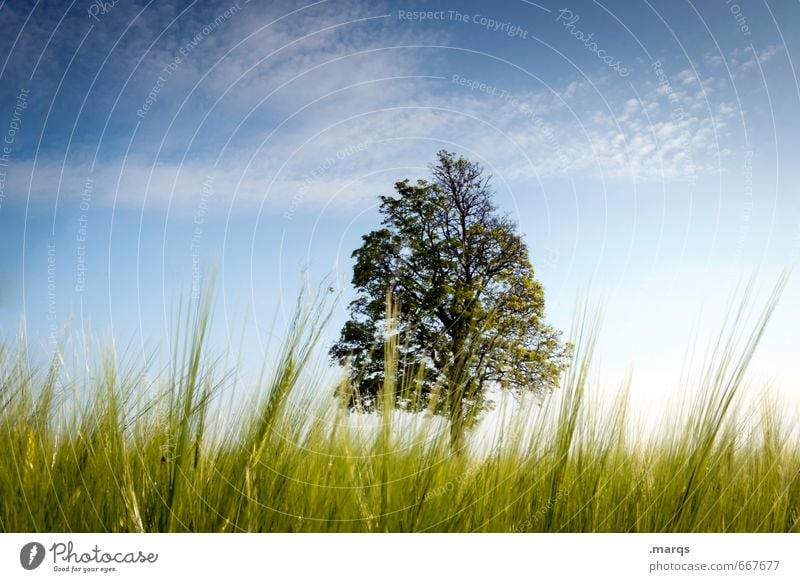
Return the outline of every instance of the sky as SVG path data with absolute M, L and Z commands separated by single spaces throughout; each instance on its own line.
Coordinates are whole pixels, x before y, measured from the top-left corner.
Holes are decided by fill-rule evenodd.
M 717 340 L 726 321 L 752 322 L 729 312 L 752 282 L 751 312 L 757 313 L 782 273 L 795 267 L 800 251 L 799 145 L 800 89 L 795 63 L 800 63 L 800 3 L 773 1 L 624 1 L 380 2 L 325 0 L 310 2 L 0 1 L 0 324 L 3 336 L 47 353 L 66 337 L 80 345 L 113 340 L 136 356 L 170 345 L 180 304 L 203 287 L 212 264 L 219 268 L 212 348 L 234 350 L 248 369 L 278 342 L 303 284 L 329 286 L 342 294 L 325 341 L 331 343 L 347 316 L 353 251 L 380 220 L 376 203 L 398 180 L 425 178 L 438 150 L 447 148 L 482 164 L 491 177 L 498 206 L 517 222 L 546 295 L 547 320 L 568 333 L 581 300 L 603 311 L 597 354 L 598 384 L 611 395 L 631 373 L 633 399 L 652 412 L 680 392 L 687 362 L 702 362 L 705 346 Z M 792 275 L 750 371 L 753 391 L 773 390 L 789 410 L 799 412 L 800 274 Z

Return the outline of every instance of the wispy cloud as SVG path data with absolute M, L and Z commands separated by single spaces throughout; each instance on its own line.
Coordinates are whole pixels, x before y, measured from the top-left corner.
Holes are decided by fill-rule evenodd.
M 748 74 L 755 69 L 758 64 L 763 65 L 771 61 L 776 56 L 785 52 L 785 47 L 778 44 L 770 44 L 763 48 L 748 46 L 744 48 L 736 48 L 732 50 L 725 56 L 715 53 L 707 53 L 702 57 L 703 62 L 712 67 L 721 69 L 726 65 L 732 76 L 736 77 Z
M 520 89 L 520 84 L 471 86 L 453 80 L 462 72 L 439 51 L 414 46 L 446 41 L 446 33 L 395 25 L 374 5 L 323 2 L 298 12 L 288 4 L 279 9 L 243 3 L 231 18 L 219 19 L 225 5 L 179 18 L 174 30 L 159 29 L 150 17 L 133 22 L 139 33 L 121 47 L 111 72 L 131 77 L 122 93 L 99 94 L 93 109 L 124 119 L 137 138 L 124 131 L 104 133 L 100 158 L 95 158 L 96 131 L 86 143 L 74 142 L 67 157 L 44 153 L 36 160 L 21 160 L 9 175 L 7 191 L 22 199 L 29 193 L 35 202 L 52 202 L 57 192 L 64 205 L 78 199 L 88 177 L 94 179 L 95 204 L 184 209 L 196 207 L 205 177 L 214 176 L 216 201 L 246 212 L 263 205 L 269 213 L 290 214 L 336 201 L 337 208 L 350 208 L 385 190 L 391 176 L 404 177 L 397 165 L 422 168 L 440 146 L 465 150 L 485 159 L 507 180 L 578 173 L 611 179 L 692 183 L 702 174 L 724 170 L 729 149 L 723 145 L 740 108 L 719 79 L 723 58 L 709 54 L 696 66 L 669 71 L 643 70 L 631 78 L 562 79 L 554 89 Z M 773 44 L 759 51 L 735 50 L 725 57 L 737 74 L 774 58 L 783 48 Z M 182 54 L 184 58 L 167 76 L 146 116 L 136 115 L 166 65 Z M 105 19 L 92 34 L 108 43 Z M 172 22 L 181 12 L 163 9 L 162 24 Z M 202 33 L 212 23 L 225 34 Z M 123 19 L 122 8 L 107 17 Z M 183 50 L 196 38 L 194 48 Z

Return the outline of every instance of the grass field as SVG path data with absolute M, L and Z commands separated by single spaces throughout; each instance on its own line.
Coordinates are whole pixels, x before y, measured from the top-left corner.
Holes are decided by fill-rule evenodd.
M 218 396 L 231 385 L 231 373 L 205 351 L 210 304 L 198 305 L 179 335 L 171 368 L 161 373 L 127 367 L 111 356 L 77 377 L 56 359 L 49 368 L 31 370 L 26 349 L 2 346 L 0 356 L 0 531 L 158 532 L 162 531 L 377 532 L 443 531 L 452 532 L 665 532 L 800 532 L 800 448 L 796 433 L 782 423 L 777 403 L 752 410 L 739 399 L 746 386 L 745 372 L 779 295 L 779 288 L 753 328 L 740 329 L 740 313 L 730 313 L 730 328 L 706 356 L 696 395 L 653 435 L 630 429 L 624 388 L 613 406 L 592 405 L 590 374 L 597 323 L 582 314 L 571 336 L 576 345 L 575 359 L 560 388 L 540 406 L 530 402 L 509 413 L 510 420 L 489 441 L 465 451 L 452 451 L 441 419 L 429 414 L 410 415 L 385 407 L 379 419 L 365 424 L 334 404 L 334 387 L 321 385 L 315 359 L 326 312 L 318 303 L 301 301 L 279 358 L 265 369 L 257 400 L 230 407 Z

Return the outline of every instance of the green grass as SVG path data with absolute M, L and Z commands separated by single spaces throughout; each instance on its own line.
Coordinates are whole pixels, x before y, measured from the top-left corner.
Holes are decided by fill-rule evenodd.
M 56 357 L 48 369 L 31 369 L 25 348 L 0 347 L 0 531 L 151 532 L 162 531 L 281 532 L 536 531 L 557 532 L 800 532 L 800 449 L 796 434 L 782 424 L 777 402 L 753 410 L 740 398 L 746 389 L 745 372 L 777 300 L 781 285 L 751 329 L 742 329 L 743 313 L 730 313 L 731 327 L 708 353 L 692 397 L 653 434 L 636 431 L 629 423 L 625 384 L 613 406 L 600 406 L 592 395 L 592 359 L 598 323 L 583 313 L 571 335 L 577 353 L 561 387 L 540 406 L 530 401 L 509 412 L 509 421 L 470 451 L 451 451 L 447 426 L 432 414 L 410 415 L 391 409 L 393 384 L 387 383 L 380 418 L 356 418 L 334 403 L 333 387 L 321 384 L 317 354 L 327 312 L 318 301 L 301 300 L 278 357 L 263 372 L 255 401 L 226 406 L 221 396 L 234 384 L 233 374 L 205 351 L 210 305 L 206 300 L 194 307 L 175 343 L 176 358 L 163 373 L 126 367 L 111 354 L 76 378 Z

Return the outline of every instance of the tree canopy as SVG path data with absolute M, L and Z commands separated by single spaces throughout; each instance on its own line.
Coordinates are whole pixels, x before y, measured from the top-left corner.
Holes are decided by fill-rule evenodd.
M 544 322 L 544 292 L 535 277 L 526 246 L 511 218 L 498 212 L 489 184 L 490 180 L 480 165 L 443 149 L 437 155 L 437 163 L 431 166 L 431 180 L 396 182 L 394 196 L 380 196 L 381 227 L 363 236 L 363 244 L 352 255 L 355 260 L 352 282 L 358 294 L 349 306 L 350 318 L 342 327 L 340 339 L 330 350 L 333 360 L 349 366 L 352 390 L 347 395 L 350 407 L 374 411 L 387 369 L 385 349 L 392 329 L 396 335 L 396 364 L 388 368 L 398 375 L 397 385 L 411 387 L 418 397 L 398 393 L 398 404 L 407 408 L 429 407 L 450 418 L 452 429 L 456 433 L 471 425 L 488 404 L 487 387 L 495 384 L 519 394 L 529 390 L 543 395 L 556 385 L 569 357 L 570 346 L 561 342 L 561 333 Z M 398 306 L 392 325 L 387 319 L 387 296 Z

